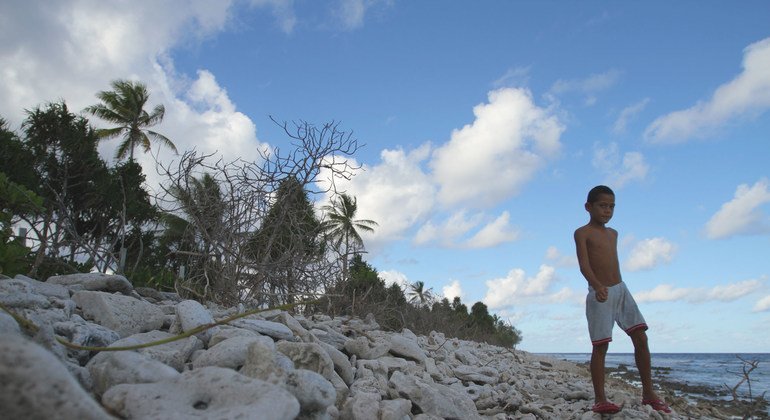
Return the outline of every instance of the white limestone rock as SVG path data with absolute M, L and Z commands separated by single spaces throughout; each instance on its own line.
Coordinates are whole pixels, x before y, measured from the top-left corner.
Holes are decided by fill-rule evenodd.
M 14 419 L 46 419 L 61 418 L 85 420 L 112 418 L 81 386 L 57 357 L 37 344 L 21 336 L 14 334 L 1 334 L 0 339 L 0 403 L 3 418 Z
M 179 303 L 175 306 L 177 321 L 181 328 L 182 332 L 187 332 L 202 326 L 215 323 L 215 321 L 209 310 L 205 308 L 202 304 L 194 300 L 186 300 Z M 194 335 L 204 342 L 204 344 L 208 344 L 211 336 L 219 330 L 219 326 L 214 326 Z
M 320 344 L 314 343 L 300 343 L 284 341 L 280 341 L 275 344 L 277 350 L 291 359 L 297 369 L 306 369 L 320 374 L 325 378 L 330 380 L 335 371 L 333 361 L 329 355 Z
M 392 334 L 390 337 L 390 346 L 389 350 L 392 354 L 414 360 L 421 363 L 424 363 L 426 356 L 425 351 L 419 347 L 416 341 L 399 334 Z
M 480 367 L 461 365 L 453 368 L 454 376 L 463 381 L 467 381 L 484 384 L 496 384 L 499 379 L 499 372 L 495 369 L 491 367 Z
M 90 373 L 93 385 L 93 390 L 96 395 L 100 396 L 107 390 L 113 386 L 125 383 L 151 383 L 173 378 L 180 374 L 177 370 L 146 355 L 133 351 L 127 351 L 113 352 L 109 351 L 99 353 L 88 362 L 86 367 Z
M 118 333 L 122 338 L 133 334 L 156 330 L 162 327 L 164 320 L 164 315 L 161 309 L 146 301 L 127 296 L 107 293 L 98 291 L 79 291 L 74 294 L 72 299 L 82 310 L 85 318 L 91 320 Z
M 335 371 L 348 386 L 353 382 L 355 373 L 348 357 L 343 353 L 333 346 L 322 341 L 318 342 L 327 353 L 333 362 Z
M 54 276 L 47 278 L 46 283 L 65 286 L 73 290 L 77 290 L 100 291 L 110 293 L 120 293 L 126 295 L 130 295 L 133 290 L 131 283 L 122 275 L 113 275 L 101 273 L 76 273 L 72 274 Z
M 299 414 L 300 406 L 296 398 L 283 388 L 269 383 L 240 374 L 230 369 L 215 367 L 206 367 L 182 373 L 175 378 L 148 384 L 123 384 L 112 387 L 102 396 L 102 403 L 109 409 L 126 419 L 171 420 L 204 419 L 247 419 L 280 420 L 293 419 Z
M 291 340 L 295 337 L 293 333 L 286 325 L 276 322 L 259 319 L 247 318 L 243 318 L 232 321 L 229 325 L 253 331 L 262 335 L 266 335 L 278 340 Z
M 21 331 L 20 327 L 17 321 L 11 316 L 4 311 L 0 311 L 0 337 L 9 334 L 16 334 L 20 335 Z
M 325 414 L 327 408 L 335 403 L 336 397 L 336 391 L 333 385 L 326 378 L 315 372 L 304 369 L 298 369 L 288 373 L 284 387 L 299 401 L 300 407 L 300 411 L 304 414 L 312 415 L 317 413 L 321 414 Z
M 136 351 L 146 355 L 151 358 L 170 366 L 180 372 L 184 369 L 186 363 L 194 352 L 203 348 L 203 343 L 196 337 L 192 336 L 158 345 L 141 348 Z M 175 336 L 162 331 L 151 331 L 149 332 L 135 334 L 112 343 L 109 347 L 118 347 L 133 346 L 155 342 L 168 339 Z
M 48 297 L 52 297 L 66 300 L 70 299 L 71 294 L 68 288 L 62 285 L 47 283 L 25 276 L 19 274 L 14 277 L 14 279 L 23 281 L 31 286 L 32 290 L 35 293 Z
M 271 338 L 263 336 L 236 336 L 220 342 L 202 353 L 194 360 L 193 367 L 197 369 L 206 366 L 216 366 L 234 369 L 240 369 L 246 362 L 248 350 L 250 345 L 256 342 L 261 342 L 266 344 L 268 348 L 273 347 L 273 342 Z
M 247 376 L 275 384 L 280 384 L 284 382 L 288 371 L 294 370 L 293 361 L 289 367 L 281 362 L 280 353 L 276 352 L 274 342 L 270 341 L 259 340 L 251 343 L 247 349 L 245 362 L 239 372 Z
M 474 402 L 466 395 L 460 393 L 445 385 L 434 383 L 430 383 L 424 380 L 408 376 L 396 370 L 391 377 L 389 383 L 400 395 L 410 400 L 415 405 L 419 407 L 421 412 L 445 418 L 451 418 L 474 419 L 479 418 Z
M 348 420 L 369 420 L 378 418 L 380 410 L 379 404 L 381 400 L 379 393 L 374 394 L 368 393 L 359 393 L 354 395 L 346 400 L 340 413 L 341 418 Z
M 348 353 L 352 354 L 361 359 L 376 359 L 385 356 L 390 350 L 391 344 L 383 339 L 377 338 L 372 342 L 365 336 L 361 336 L 354 339 L 349 340 L 345 342 L 345 349 Z

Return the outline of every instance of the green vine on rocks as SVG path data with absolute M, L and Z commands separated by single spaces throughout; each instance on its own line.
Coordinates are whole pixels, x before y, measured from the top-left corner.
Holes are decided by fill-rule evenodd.
M 29 331 L 33 334 L 37 333 L 39 327 L 29 320 L 17 314 L 5 306 L 0 302 L 0 308 L 7 313 L 24 329 Z
M 237 314 L 212 323 L 202 325 L 181 334 L 155 341 L 129 346 L 102 347 L 82 346 L 72 343 L 57 336 L 55 340 L 66 347 L 77 350 L 93 351 L 97 352 L 108 351 L 129 351 L 161 345 L 180 340 L 202 332 L 214 327 L 226 324 L 235 320 L 263 312 L 275 310 L 286 310 L 299 305 L 318 304 L 318 300 L 290 303 L 273 307 L 261 309 L 256 309 Z M 0 304 L 0 308 L 11 315 L 15 319 L 19 325 L 28 330 L 35 332 L 40 328 L 35 324 Z

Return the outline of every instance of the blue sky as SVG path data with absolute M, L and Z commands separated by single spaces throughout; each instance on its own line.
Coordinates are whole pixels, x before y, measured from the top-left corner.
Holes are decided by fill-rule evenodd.
M 770 83 L 770 3 L 763 1 L 654 1 L 648 2 L 287 0 L 122 2 L 13 0 L 0 3 L 0 115 L 17 129 L 27 109 L 62 97 L 74 111 L 95 103 L 95 93 L 117 78 L 137 78 L 149 85 L 153 103 L 163 103 L 168 111 L 160 130 L 182 150 L 216 152 L 228 159 L 254 159 L 259 146 L 285 146 L 287 139 L 268 117 L 321 124 L 335 119 L 366 146 L 353 157 L 364 169 L 344 187 L 358 198 L 360 217 L 378 221 L 377 233 L 365 237 L 369 261 L 389 283 L 423 281 L 439 295 L 460 297 L 469 307 L 478 300 L 523 331 L 522 349 L 537 352 L 590 352 L 584 313 L 585 283 L 577 268 L 572 233 L 589 219 L 583 207 L 588 189 L 603 182 L 616 190 L 617 208 L 610 225 L 620 232 L 619 250 L 624 278 L 647 318 L 652 352 L 766 352 L 770 350 Z M 617 327 L 610 351 L 631 351 L 630 342 Z M 117 141 L 100 146 L 106 160 L 112 157 Z M 141 157 L 154 183 L 151 157 Z M 168 151 L 159 150 L 161 159 L 174 159 Z

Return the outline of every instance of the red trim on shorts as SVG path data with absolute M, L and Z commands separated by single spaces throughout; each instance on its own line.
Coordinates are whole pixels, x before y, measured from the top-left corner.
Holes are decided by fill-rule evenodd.
M 648 327 L 646 323 L 642 323 L 631 327 L 625 331 L 626 333 L 630 335 L 633 332 L 639 329 L 643 329 L 644 331 L 648 330 Z
M 595 341 L 592 341 L 592 345 L 595 346 L 611 342 L 612 341 L 612 337 L 608 337 L 610 338 L 607 338 Z

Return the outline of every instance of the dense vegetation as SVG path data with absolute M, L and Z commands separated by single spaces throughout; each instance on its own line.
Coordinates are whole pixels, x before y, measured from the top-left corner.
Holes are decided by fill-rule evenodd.
M 156 170 L 163 176 L 157 193 L 150 194 L 142 167 L 134 159 L 134 148 L 149 151 L 154 142 L 177 151 L 171 140 L 149 128 L 161 122 L 165 111 L 161 104 L 148 113 L 144 108 L 149 96 L 142 83 L 118 80 L 112 84 L 113 90 L 97 93 L 100 102 L 84 110 L 114 126 L 96 130 L 85 116 L 72 113 L 63 100 L 29 110 L 18 134 L 0 117 L 0 274 L 11 276 L 19 274 L 42 279 L 58 274 L 93 271 L 122 273 L 135 285 L 176 291 L 184 297 L 230 305 L 238 303 L 263 307 L 287 303 L 314 302 L 295 306 L 300 311 L 362 316 L 372 313 L 383 327 L 395 330 L 407 328 L 423 335 L 435 330 L 460 338 L 514 347 L 521 339 L 520 331 L 489 312 L 482 302 L 475 303 L 469 311 L 459 298 L 437 300 L 421 281 L 407 286 L 405 290 L 395 284 L 388 287 L 362 256 L 365 247 L 359 232 L 376 230 L 377 221 L 356 219 L 357 205 L 355 197 L 335 192 L 330 204 L 316 212 L 311 198 L 335 191 L 333 181 L 354 176 L 356 170 L 345 157 L 353 156 L 360 145 L 334 121 L 318 126 L 306 122 L 278 123 L 287 135 L 288 151 L 277 148 L 262 151 L 257 162 L 227 162 L 191 151 L 184 151 L 171 163 L 156 162 Z M 122 140 L 112 167 L 98 155 L 98 141 L 116 137 Z

